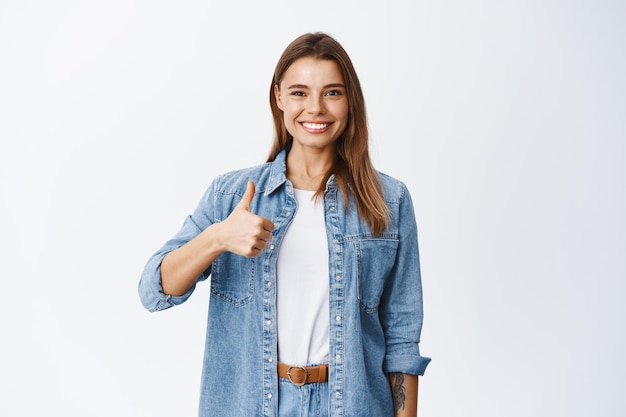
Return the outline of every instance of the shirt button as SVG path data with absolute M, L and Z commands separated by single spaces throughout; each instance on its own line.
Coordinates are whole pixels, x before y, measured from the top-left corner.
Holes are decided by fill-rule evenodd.
M 266 323 L 269 327 L 272 323 L 272 321 L 271 320 L 267 320 Z
M 336 281 L 341 281 L 342 277 L 339 275 L 336 276 Z
M 336 361 L 340 361 L 341 359 L 341 355 L 337 354 L 339 355 L 336 355 Z
M 335 391 L 335 397 L 338 398 L 342 395 L 341 394 L 338 390 L 336 393 Z
M 291 214 L 291 212 L 290 211 L 286 211 L 285 214 L 286 216 L 290 216 Z
M 329 209 L 331 210 L 329 211 L 334 211 L 335 209 L 334 205 L 333 207 L 332 205 Z
M 341 322 L 341 316 L 336 316 L 335 319 L 337 323 Z
M 272 398 L 272 394 L 270 393 L 268 393 L 267 396 L 268 399 L 271 399 Z
M 269 247 L 269 250 L 274 250 L 274 246 L 272 243 Z
M 272 282 L 270 281 L 269 280 L 266 284 L 267 287 L 271 287 L 272 286 Z
M 271 357 L 267 360 L 271 363 L 273 363 L 273 358 Z
M 338 240 L 337 239 L 333 239 L 333 243 L 336 244 L 338 243 Z

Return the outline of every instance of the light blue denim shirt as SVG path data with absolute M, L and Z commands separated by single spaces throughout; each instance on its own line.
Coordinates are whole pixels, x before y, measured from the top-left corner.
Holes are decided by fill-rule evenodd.
M 394 416 L 389 384 L 386 373 L 397 372 L 422 375 L 430 359 L 421 355 L 418 346 L 422 323 L 422 295 L 415 216 L 410 196 L 404 184 L 388 176 L 380 174 L 390 214 L 390 225 L 380 236 L 373 236 L 370 227 L 360 218 L 352 194 L 346 211 L 343 195 L 333 177 L 329 178 L 324 196 L 324 208 L 329 251 L 330 313 L 330 353 L 329 392 L 330 416 L 379 417 Z M 258 257 L 248 258 L 225 252 L 197 280 L 210 279 L 210 295 L 199 416 L 277 417 L 278 385 L 277 371 L 276 276 L 278 249 L 297 208 L 292 186 L 286 175 L 286 151 L 282 151 L 273 162 L 216 177 L 193 214 L 187 217 L 180 231 L 149 259 L 139 283 L 139 292 L 142 303 L 149 311 L 159 311 L 182 303 L 194 292 L 195 285 L 186 294 L 177 297 L 164 294 L 160 282 L 160 263 L 167 253 L 183 245 L 212 224 L 225 220 L 243 196 L 249 179 L 255 182 L 256 194 L 251 204 L 251 211 L 272 221 L 275 226 L 272 241 Z

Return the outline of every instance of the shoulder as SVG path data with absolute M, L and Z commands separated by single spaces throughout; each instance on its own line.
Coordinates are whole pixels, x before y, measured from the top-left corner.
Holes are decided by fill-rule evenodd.
M 386 203 L 392 203 L 399 204 L 404 199 L 408 196 L 408 190 L 405 183 L 391 176 L 381 172 L 378 172 Z
M 248 181 L 253 181 L 257 189 L 265 183 L 269 177 L 272 163 L 264 163 L 258 165 L 244 168 L 220 174 L 214 181 L 214 190 L 219 193 L 226 194 L 232 193 L 239 194 L 244 192 L 247 186 Z
M 398 229 L 395 230 L 403 230 L 402 234 L 416 227 L 416 221 L 412 198 L 408 189 L 404 182 L 383 173 L 379 173 L 385 200 L 389 211 L 390 221 L 392 225 Z
M 261 193 L 266 194 L 270 193 L 286 181 L 286 152 L 282 151 L 273 161 L 246 168 L 225 173 L 217 177 L 213 185 L 213 190 L 218 193 L 223 194 L 243 194 L 247 186 L 248 181 L 252 181 L 255 183 L 256 193 Z

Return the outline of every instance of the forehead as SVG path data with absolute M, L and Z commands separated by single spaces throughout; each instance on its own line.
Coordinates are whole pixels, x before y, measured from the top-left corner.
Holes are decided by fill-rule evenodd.
M 295 83 L 313 87 L 319 85 L 344 83 L 344 79 L 338 64 L 334 60 L 320 59 L 310 57 L 304 57 L 296 60 L 286 69 L 280 86 L 288 86 Z

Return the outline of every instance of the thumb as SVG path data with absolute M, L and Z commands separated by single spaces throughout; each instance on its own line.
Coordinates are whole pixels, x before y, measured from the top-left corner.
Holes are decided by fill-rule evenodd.
M 250 211 L 250 204 L 254 196 L 255 192 L 255 185 L 253 181 L 248 181 L 246 190 L 239 203 L 237 204 L 236 209 Z

